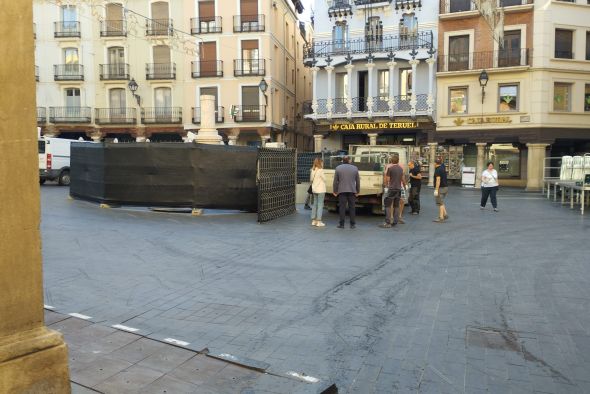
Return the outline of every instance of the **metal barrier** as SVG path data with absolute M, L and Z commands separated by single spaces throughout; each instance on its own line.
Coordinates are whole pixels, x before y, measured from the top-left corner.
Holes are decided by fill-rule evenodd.
M 304 183 L 310 181 L 310 171 L 314 161 L 317 158 L 322 158 L 322 152 L 304 152 L 297 154 L 297 183 Z
M 257 165 L 258 209 L 258 222 L 262 223 L 292 214 L 296 211 L 295 202 L 295 194 L 297 177 L 296 174 L 296 151 L 291 149 L 261 148 L 258 150 Z

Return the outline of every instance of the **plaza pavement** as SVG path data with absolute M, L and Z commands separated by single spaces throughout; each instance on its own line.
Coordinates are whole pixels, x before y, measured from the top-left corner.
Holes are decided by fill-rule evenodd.
M 479 210 L 479 191 L 451 188 L 448 200 L 449 221 L 443 224 L 432 223 L 435 212 L 431 189 L 424 188 L 421 216 L 405 215 L 406 223 L 393 229 L 379 229 L 380 217 L 359 216 L 356 230 L 335 228 L 337 216 L 325 213 L 326 229 L 310 228 L 307 210 L 266 224 L 257 224 L 255 214 L 240 213 L 192 215 L 153 212 L 143 209 L 100 209 L 97 204 L 67 199 L 67 189 L 48 185 L 42 187 L 42 224 L 45 303 L 64 313 L 78 313 L 105 327 L 119 324 L 137 329 L 149 339 L 171 338 L 188 343 L 187 348 L 197 350 L 206 348 L 213 354 L 228 354 L 266 364 L 268 372 L 296 371 L 326 381 L 335 381 L 341 393 L 534 393 L 590 393 L 590 223 L 587 217 L 544 199 L 541 195 L 503 188 L 499 194 L 500 213 Z

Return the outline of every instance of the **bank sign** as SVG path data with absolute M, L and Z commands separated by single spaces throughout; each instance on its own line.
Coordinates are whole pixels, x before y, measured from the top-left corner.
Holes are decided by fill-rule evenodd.
M 414 129 L 418 127 L 418 122 L 372 122 L 370 123 L 338 123 L 330 125 L 330 131 L 363 131 L 397 129 Z

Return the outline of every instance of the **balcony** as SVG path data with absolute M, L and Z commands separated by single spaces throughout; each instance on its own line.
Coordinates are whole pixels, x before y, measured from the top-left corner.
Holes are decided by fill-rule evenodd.
M 233 22 L 233 32 L 265 32 L 265 15 L 234 15 Z
M 191 72 L 192 78 L 218 77 L 223 77 L 223 61 L 219 60 L 213 60 L 211 61 L 195 61 L 191 62 L 192 68 Z
M 39 66 L 35 66 L 35 79 L 38 83 L 39 81 Z
M 132 125 L 136 124 L 137 117 L 135 108 L 95 108 L 95 123 L 99 125 Z
M 412 116 L 413 111 L 412 106 L 412 95 L 401 95 L 392 97 L 391 103 L 389 96 L 377 96 L 372 98 L 372 110 L 371 112 L 373 117 L 389 117 L 392 111 L 395 116 Z M 369 108 L 369 101 L 367 97 L 353 97 L 350 101 L 350 112 L 348 98 L 336 98 L 332 99 L 332 106 L 330 118 L 345 118 L 349 117 L 360 118 L 367 117 Z M 309 118 L 328 119 L 328 99 L 318 99 L 316 112 L 314 115 L 311 106 L 304 107 L 304 115 Z M 415 115 L 421 115 L 428 116 L 432 115 L 429 109 L 427 94 L 416 94 Z
M 76 21 L 62 21 L 58 22 L 54 22 L 54 38 L 68 38 L 77 37 L 77 38 L 81 37 L 80 22 Z
M 146 35 L 151 36 L 171 36 L 173 31 L 173 19 L 146 19 Z
M 234 120 L 236 122 L 266 122 L 266 105 L 259 106 L 245 105 L 239 106 L 235 105 L 237 106 L 233 106 Z
M 439 11 L 441 15 L 457 13 L 462 12 L 477 11 L 475 4 L 470 0 L 440 0 L 440 7 Z M 535 0 L 497 0 L 497 5 L 503 7 L 523 6 L 528 5 L 532 5 Z
M 49 107 L 49 123 L 91 123 L 91 107 Z
M 146 80 L 169 80 L 176 79 L 176 67 L 175 63 L 155 63 L 149 64 L 149 62 L 146 66 Z
M 352 0 L 329 0 L 328 4 L 329 6 L 328 11 L 329 18 L 348 17 L 353 15 Z M 377 0 L 374 1 L 377 2 Z
M 193 107 L 192 110 L 192 123 L 195 124 L 200 124 L 201 122 L 201 112 L 199 107 Z M 225 107 L 221 106 L 216 108 L 215 115 L 215 123 L 223 123 L 224 121 L 224 108 Z
M 47 111 L 45 107 L 37 107 L 37 124 L 40 125 L 45 124 L 47 120 Z
M 304 59 L 340 56 L 350 54 L 364 54 L 369 52 L 376 53 L 381 52 L 385 53 L 407 50 L 424 48 L 429 49 L 433 43 L 433 36 L 432 31 L 425 31 L 414 34 L 408 34 L 381 36 L 374 37 L 370 36 L 353 38 L 346 40 L 337 40 L 315 41 L 304 49 Z
M 100 37 L 123 37 L 127 36 L 126 20 L 104 20 L 100 22 Z
M 265 76 L 265 59 L 234 59 L 234 76 Z
M 150 108 L 141 108 L 141 120 L 143 124 L 182 124 L 182 107 L 154 107 Z
M 84 81 L 84 72 L 83 65 L 79 64 L 62 64 L 58 65 L 54 65 L 54 81 Z
M 217 16 L 214 17 L 191 18 L 191 34 L 195 35 L 202 34 L 222 33 L 222 17 Z
M 510 67 L 530 66 L 532 57 L 532 49 L 526 48 L 521 49 L 491 51 L 446 55 L 442 55 L 438 57 L 438 71 L 440 72 L 473 70 Z
M 100 70 L 100 80 L 130 80 L 129 64 L 123 63 L 116 63 L 114 64 L 99 64 Z

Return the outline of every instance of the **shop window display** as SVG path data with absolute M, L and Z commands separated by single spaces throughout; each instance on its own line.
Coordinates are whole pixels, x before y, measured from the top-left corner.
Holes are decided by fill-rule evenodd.
M 555 83 L 554 88 L 554 111 L 570 111 L 570 93 L 571 85 L 564 83 Z
M 449 114 L 467 114 L 467 102 L 468 98 L 467 93 L 467 88 L 451 88 L 449 91 Z
M 500 85 L 499 88 L 499 112 L 505 112 L 518 111 L 519 107 L 519 89 L 518 85 Z

